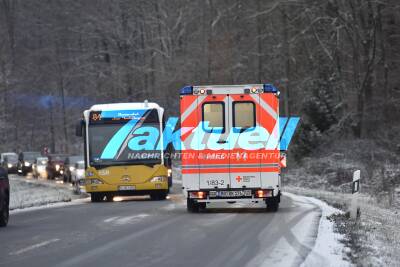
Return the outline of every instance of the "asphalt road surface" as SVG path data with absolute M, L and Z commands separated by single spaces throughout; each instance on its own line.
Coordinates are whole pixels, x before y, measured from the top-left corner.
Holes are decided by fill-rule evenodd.
M 284 195 L 278 213 L 266 213 L 263 206 L 255 204 L 251 207 L 244 207 L 238 204 L 214 206 L 199 214 L 190 214 L 186 212 L 185 200 L 175 188 L 169 199 L 164 201 L 151 201 L 145 198 L 123 198 L 116 202 L 92 203 L 85 201 L 81 204 L 16 213 L 11 215 L 9 227 L 0 229 L 0 266 L 41 266 L 189 266 L 299 266 L 310 252 L 314 244 L 321 212 L 319 208 L 306 201 L 296 201 Z

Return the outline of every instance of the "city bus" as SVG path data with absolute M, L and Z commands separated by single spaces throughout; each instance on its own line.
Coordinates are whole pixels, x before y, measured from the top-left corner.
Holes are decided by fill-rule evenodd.
M 124 103 L 95 105 L 83 112 L 83 116 L 76 128 L 76 135 L 84 138 L 84 145 L 85 179 L 82 180 L 84 184 L 86 192 L 91 194 L 91 202 L 99 202 L 104 200 L 111 201 L 116 196 L 150 195 L 152 200 L 162 200 L 166 198 L 169 190 L 167 162 L 164 158 L 163 136 L 164 116 L 164 109 L 157 104 L 146 102 L 140 103 Z

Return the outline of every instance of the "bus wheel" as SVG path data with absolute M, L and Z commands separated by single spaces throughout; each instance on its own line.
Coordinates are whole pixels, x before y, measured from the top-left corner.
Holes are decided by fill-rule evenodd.
M 106 201 L 109 202 L 113 202 L 113 195 L 111 194 L 106 194 Z
M 91 202 L 99 202 L 103 201 L 104 197 L 104 195 L 100 193 L 91 193 Z
M 193 200 L 188 198 L 187 201 L 187 211 L 192 213 L 196 213 L 199 212 L 200 207 L 199 203 L 197 203 Z

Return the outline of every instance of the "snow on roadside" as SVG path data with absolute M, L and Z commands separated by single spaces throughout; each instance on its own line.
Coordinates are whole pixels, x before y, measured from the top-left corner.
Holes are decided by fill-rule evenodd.
M 345 214 L 337 217 L 335 226 L 338 227 L 338 231 L 344 234 L 347 238 L 344 243 L 350 250 L 349 255 L 352 261 L 358 266 L 400 266 L 400 241 L 400 213 L 398 208 L 392 207 L 389 208 L 372 197 L 361 193 L 359 203 L 361 210 L 361 216 L 359 222 L 349 221 Z M 319 190 L 286 186 L 284 190 L 302 195 L 316 197 L 342 209 L 346 211 L 351 200 L 351 194 L 347 194 L 335 192 L 330 192 Z
M 24 209 L 30 207 L 35 207 L 40 206 L 47 205 L 51 203 L 64 202 L 68 202 L 75 198 L 76 198 L 73 194 L 72 190 L 65 186 L 57 186 L 56 184 L 52 184 L 44 182 L 36 181 L 25 180 L 24 178 L 10 177 L 10 210 L 20 209 Z
M 332 214 L 344 213 L 322 201 L 312 197 L 305 197 L 285 192 L 284 194 L 297 201 L 307 201 L 319 207 L 322 213 L 318 229 L 318 234 L 316 238 L 314 247 L 301 266 L 321 266 L 321 258 L 323 258 L 326 266 L 352 266 L 348 261 L 344 260 L 345 256 L 345 247 L 341 240 L 345 239 L 345 236 L 334 231 L 334 222 L 328 219 Z

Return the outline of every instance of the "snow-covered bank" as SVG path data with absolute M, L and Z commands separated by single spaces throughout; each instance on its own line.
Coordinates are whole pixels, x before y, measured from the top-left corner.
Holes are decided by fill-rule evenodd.
M 59 185 L 45 181 L 29 180 L 19 177 L 10 176 L 10 209 L 12 210 L 47 205 L 51 203 L 64 202 L 68 202 L 72 200 L 77 198 L 77 196 L 73 194 L 73 192 L 69 186 Z
M 352 261 L 359 266 L 400 266 L 400 241 L 400 213 L 398 209 L 394 208 L 385 208 L 373 198 L 367 195 L 361 195 L 359 203 L 361 210 L 361 216 L 358 222 L 350 220 L 346 214 L 342 214 L 337 216 L 332 216 L 335 222 L 335 230 L 345 235 L 347 240 L 343 240 L 346 246 L 350 250 L 348 254 Z M 321 199 L 345 211 L 346 211 L 351 199 L 351 195 L 342 193 L 328 192 L 327 191 L 286 186 L 285 191 Z
M 331 215 L 344 213 L 343 212 L 330 206 L 326 203 L 313 197 L 305 197 L 286 192 L 284 194 L 297 201 L 301 201 L 310 202 L 321 209 L 321 217 L 318 228 L 318 232 L 313 249 L 309 254 L 301 266 L 321 266 L 323 261 L 324 266 L 348 266 L 352 265 L 348 261 L 344 260 L 346 248 L 341 240 L 346 239 L 344 235 L 339 233 L 335 233 L 334 228 L 334 223 L 329 218 Z

